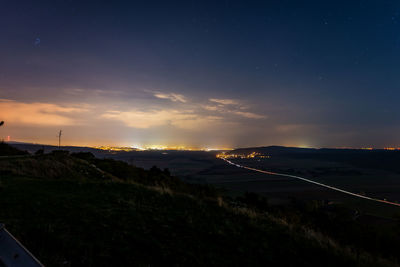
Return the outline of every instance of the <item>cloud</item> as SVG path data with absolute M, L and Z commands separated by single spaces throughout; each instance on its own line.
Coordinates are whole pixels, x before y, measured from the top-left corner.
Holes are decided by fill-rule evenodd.
M 236 111 L 232 111 L 232 113 L 237 115 L 240 116 L 247 118 L 254 119 L 260 119 L 267 118 L 267 116 L 261 115 L 255 113 L 249 112 Z
M 210 98 L 209 101 L 212 102 L 224 105 L 239 105 L 239 102 L 235 100 L 231 99 L 222 99 Z
M 247 111 L 242 111 L 248 109 L 249 107 L 241 105 L 238 101 L 230 99 L 209 99 L 209 101 L 214 102 L 219 104 L 217 105 L 203 105 L 202 108 L 208 111 L 212 112 L 216 112 L 222 114 L 233 114 L 242 117 L 252 119 L 262 119 L 267 118 L 267 116 L 254 113 Z
M 145 129 L 148 128 L 160 126 L 168 124 L 171 119 L 173 119 L 174 115 L 178 115 L 176 111 L 159 110 L 147 111 L 132 110 L 128 111 L 108 111 L 101 116 L 108 119 L 113 119 L 121 121 L 128 127 L 139 128 Z
M 220 110 L 219 107 L 215 106 L 214 106 L 207 105 L 203 106 L 203 108 L 209 111 L 215 111 Z
M 131 110 L 129 111 L 108 111 L 101 116 L 104 118 L 118 120 L 123 122 L 126 126 L 136 128 L 144 129 L 161 126 L 171 125 L 178 128 L 185 129 L 200 129 L 212 123 L 220 122 L 223 118 L 216 116 L 208 116 L 196 114 L 191 111 L 165 110 L 151 110 L 147 111 L 135 110 Z
M 89 110 L 86 108 L 71 106 L 64 106 L 53 104 L 36 102 L 32 103 L 17 102 L 17 101 L 6 99 L 0 99 L 0 108 L 1 120 L 15 124 L 34 125 L 43 125 L 47 126 L 54 125 L 73 125 L 79 123 L 72 116 Z
M 181 94 L 169 93 L 165 93 L 157 92 L 159 93 L 155 93 L 154 96 L 161 99 L 168 99 L 174 102 L 180 102 L 185 103 L 187 102 L 186 98 L 182 95 Z
M 191 130 L 197 129 L 204 130 L 206 126 L 207 127 L 219 125 L 224 124 L 223 117 L 217 116 L 204 116 L 194 115 L 194 116 L 182 119 L 179 119 L 172 122 L 172 126 L 173 125 L 179 128 Z

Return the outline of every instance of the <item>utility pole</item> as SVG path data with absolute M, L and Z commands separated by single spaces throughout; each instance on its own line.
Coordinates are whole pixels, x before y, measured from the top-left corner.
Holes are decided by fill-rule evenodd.
M 4 123 L 4 121 L 1 121 L 0 124 L 1 127 Z M 4 139 L 1 139 L 1 142 L 4 142 Z
M 58 135 L 59 143 L 59 150 L 62 150 L 60 148 L 61 142 L 62 130 L 60 130 Z

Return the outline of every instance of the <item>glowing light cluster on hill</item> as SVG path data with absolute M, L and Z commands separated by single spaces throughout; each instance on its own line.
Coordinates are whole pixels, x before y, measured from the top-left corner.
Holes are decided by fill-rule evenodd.
M 237 158 L 244 159 L 248 159 L 259 158 L 257 159 L 266 158 L 271 158 L 271 156 L 269 155 L 265 155 L 257 152 L 253 152 L 248 154 L 236 154 L 226 153 L 224 152 L 216 155 L 217 158 L 226 159 L 233 159 Z

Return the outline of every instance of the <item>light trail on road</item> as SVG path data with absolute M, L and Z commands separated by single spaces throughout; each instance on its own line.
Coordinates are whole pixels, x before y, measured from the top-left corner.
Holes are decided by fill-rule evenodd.
M 253 171 L 271 175 L 287 177 L 301 180 L 310 183 L 323 187 L 336 191 L 346 194 L 354 196 L 360 198 L 381 203 L 397 206 L 400 206 L 400 204 L 398 203 L 388 201 L 369 197 L 359 194 L 348 191 L 335 187 L 321 183 L 301 177 L 293 175 L 286 174 L 267 171 L 257 169 L 241 165 L 234 163 L 227 159 L 223 158 L 220 158 L 229 164 L 237 167 L 247 169 Z

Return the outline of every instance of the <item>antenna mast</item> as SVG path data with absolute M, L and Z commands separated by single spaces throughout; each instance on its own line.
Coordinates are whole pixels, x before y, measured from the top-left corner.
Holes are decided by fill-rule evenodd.
M 60 130 L 58 135 L 59 143 L 59 151 L 60 149 L 61 142 L 62 130 Z

